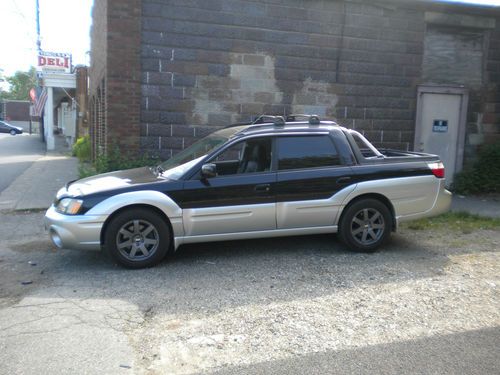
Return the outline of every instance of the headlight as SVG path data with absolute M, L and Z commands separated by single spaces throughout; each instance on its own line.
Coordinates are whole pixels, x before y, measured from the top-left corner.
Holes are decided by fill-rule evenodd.
M 82 200 L 70 198 L 64 198 L 60 200 L 56 206 L 56 211 L 63 214 L 74 215 L 78 214 L 82 206 L 83 202 Z

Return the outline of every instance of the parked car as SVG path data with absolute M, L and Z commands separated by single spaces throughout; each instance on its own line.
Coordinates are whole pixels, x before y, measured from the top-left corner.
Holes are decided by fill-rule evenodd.
M 328 233 L 337 233 L 348 248 L 357 251 L 373 251 L 385 243 L 401 222 L 437 215 L 449 210 L 452 194 L 445 190 L 444 168 L 438 156 L 420 153 L 391 150 L 378 150 L 358 132 L 342 127 L 331 121 L 321 121 L 315 116 L 307 116 L 305 121 L 297 121 L 302 117 L 294 116 L 285 121 L 280 117 L 262 117 L 259 123 L 227 127 L 204 138 L 155 168 L 146 167 L 103 174 L 70 182 L 58 192 L 54 204 L 46 211 L 45 222 L 53 243 L 60 248 L 106 250 L 119 264 L 133 268 L 147 267 L 158 263 L 169 253 L 186 243 Z
M 2 121 L 0 121 L 0 133 L 9 133 L 12 135 L 21 134 L 23 133 L 23 129 L 21 127 L 17 127 L 6 122 Z

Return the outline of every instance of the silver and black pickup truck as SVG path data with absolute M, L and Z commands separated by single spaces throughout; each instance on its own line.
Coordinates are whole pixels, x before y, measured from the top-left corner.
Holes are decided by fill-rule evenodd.
M 156 264 L 182 244 L 201 242 L 327 233 L 337 233 L 347 248 L 357 251 L 373 251 L 385 243 L 401 222 L 437 215 L 448 211 L 452 194 L 445 189 L 444 168 L 438 156 L 419 153 L 376 149 L 358 132 L 342 127 L 331 121 L 322 121 L 316 116 L 294 116 L 287 118 L 266 116 L 251 124 L 225 127 L 200 140 L 157 167 L 146 167 L 103 174 L 70 182 L 58 192 L 54 204 L 46 211 L 45 222 L 53 243 L 60 248 L 106 250 L 119 264 L 133 268 L 147 267 Z

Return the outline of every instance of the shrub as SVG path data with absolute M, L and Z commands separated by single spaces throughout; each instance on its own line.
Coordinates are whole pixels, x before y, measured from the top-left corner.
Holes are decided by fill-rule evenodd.
M 85 178 L 97 174 L 140 167 L 157 165 L 160 161 L 158 157 L 150 154 L 143 154 L 139 156 L 132 155 L 131 153 L 123 152 L 116 145 L 111 147 L 107 154 L 102 154 L 96 157 L 94 163 L 90 163 L 80 160 L 79 173 L 79 178 Z
M 129 153 L 123 152 L 116 146 L 112 146 L 107 154 L 99 155 L 96 159 L 94 165 L 97 173 L 103 173 L 120 170 L 135 168 L 145 166 L 150 166 L 158 164 L 159 160 L 158 158 L 148 154 L 143 154 L 139 156 L 132 155 Z
M 90 137 L 88 136 L 83 136 L 85 137 L 80 137 L 73 146 L 73 155 L 77 157 L 81 163 L 82 162 L 89 161 L 91 157 L 91 150 Z
M 491 144 L 482 146 L 480 150 L 476 161 L 471 168 L 468 168 L 461 172 L 456 174 L 452 188 L 456 192 L 460 194 L 494 193 L 500 193 L 500 143 Z

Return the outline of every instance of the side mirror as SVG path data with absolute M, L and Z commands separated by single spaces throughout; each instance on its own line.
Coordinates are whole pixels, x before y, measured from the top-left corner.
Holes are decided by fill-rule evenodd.
M 202 165 L 201 172 L 202 179 L 203 178 L 209 178 L 216 177 L 217 175 L 217 168 L 215 164 L 211 163 L 209 163 Z

